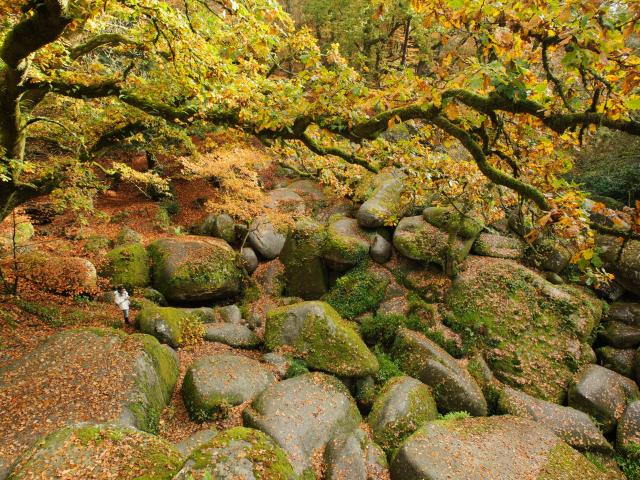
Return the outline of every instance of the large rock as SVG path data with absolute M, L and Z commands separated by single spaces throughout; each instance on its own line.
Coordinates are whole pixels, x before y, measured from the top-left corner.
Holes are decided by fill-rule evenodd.
M 396 448 L 403 440 L 428 421 L 436 419 L 438 415 L 436 404 L 429 387 L 417 380 L 407 376 L 391 378 L 384 386 L 374 402 L 367 420 L 372 429 L 374 438 L 384 449 Z
M 469 253 L 474 242 L 473 238 L 464 239 L 458 236 L 454 236 L 453 241 L 449 241 L 451 234 L 432 225 L 424 220 L 422 216 L 404 217 L 399 223 L 394 233 L 393 244 L 400 253 L 409 259 L 433 263 L 439 265 L 445 270 L 451 266 L 456 266 L 462 263 Z
M 636 349 L 619 349 L 607 346 L 596 349 L 596 353 L 601 365 L 606 368 L 627 377 L 632 378 L 635 372 L 635 365 L 637 354 Z
M 40 437 L 68 425 L 83 421 L 102 422 L 114 422 L 135 427 L 142 430 L 155 431 L 160 412 L 170 400 L 178 375 L 177 359 L 153 337 L 140 334 L 128 336 L 115 330 L 83 329 L 67 331 L 53 336 L 31 353 L 0 371 L 0 476 L 18 455 Z
M 243 356 L 226 354 L 220 354 L 200 358 L 188 368 L 183 382 L 182 393 L 185 405 L 192 418 L 201 421 L 208 419 L 223 407 L 234 406 L 253 399 L 276 380 L 268 369 L 255 360 Z
M 35 256 L 30 258 L 23 262 L 27 265 L 28 271 L 27 276 L 37 285 L 41 288 L 54 293 L 74 295 L 83 294 L 94 294 L 97 289 L 97 274 L 95 266 L 88 260 L 80 257 L 50 257 L 44 258 Z
M 271 350 L 285 346 L 291 347 L 297 356 L 303 357 L 308 365 L 312 368 L 343 376 L 365 376 L 375 373 L 378 369 L 377 359 L 368 349 L 354 328 L 346 321 L 329 305 L 323 302 L 314 301 L 299 303 L 274 309 L 267 316 L 265 332 L 265 345 Z
M 208 341 L 221 343 L 238 348 L 254 348 L 260 345 L 261 341 L 257 334 L 244 325 L 240 325 L 227 323 L 218 322 L 205 325 L 204 330 L 204 338 Z
M 110 277 L 113 285 L 124 285 L 126 289 L 130 290 L 139 287 L 145 287 L 149 285 L 151 280 L 151 271 L 149 257 L 146 250 L 142 244 L 138 243 L 133 243 L 116 247 L 106 254 L 108 264 L 104 273 Z
M 565 285 L 553 285 L 538 274 L 511 260 L 482 257 L 469 257 L 465 263 L 465 268 L 454 281 L 444 300 L 454 314 L 446 318 L 447 325 L 462 336 L 464 343 L 483 351 L 487 362 L 498 379 L 535 397 L 560 403 L 566 399 L 566 390 L 573 374 L 580 366 L 593 361 L 593 352 L 588 344 L 592 332 L 599 322 L 602 312 L 602 302 L 585 290 Z
M 616 302 L 608 306 L 610 307 L 607 315 L 608 319 L 624 323 L 628 325 L 640 327 L 640 303 L 624 302 Z
M 470 418 L 459 420 L 442 420 L 428 423 L 406 441 L 399 450 L 392 464 L 391 472 L 393 480 L 447 480 L 454 479 L 477 480 L 512 480 L 521 479 L 544 480 L 603 480 L 608 477 L 588 460 L 557 437 L 552 432 L 530 420 L 505 415 L 485 418 Z
M 622 249 L 616 270 L 618 274 L 617 278 L 623 285 L 626 289 L 632 292 L 636 295 L 640 295 L 640 240 L 629 239 L 625 243 Z
M 179 238 L 169 238 L 157 240 L 148 247 L 153 263 L 153 283 L 155 288 L 164 294 L 167 300 L 177 302 L 200 302 L 224 298 L 235 295 L 239 293 L 242 274 L 237 264 L 236 252 L 222 239 L 184 236 Z
M 499 394 L 497 409 L 499 413 L 512 415 L 530 419 L 550 430 L 572 447 L 582 451 L 610 453 L 613 449 L 589 416 L 582 412 L 570 407 L 566 407 L 532 397 L 523 392 L 505 386 Z
M 280 259 L 285 268 L 286 290 L 289 296 L 299 297 L 306 300 L 319 299 L 327 290 L 328 286 L 327 273 L 322 258 L 322 253 L 325 241 L 325 232 L 323 226 L 312 220 L 304 219 L 297 222 L 294 228 L 290 231 L 286 242 L 280 255 Z
M 339 271 L 344 271 L 360 263 L 367 258 L 370 248 L 370 234 L 362 230 L 355 219 L 339 216 L 335 216 L 330 219 L 327 231 L 326 240 L 324 250 L 324 257 L 330 267 Z
M 407 199 L 404 198 L 405 191 L 405 187 L 401 179 L 394 175 L 387 173 L 383 173 L 375 180 L 378 185 L 373 192 L 369 199 L 362 204 L 357 213 L 357 220 L 360 225 L 366 228 L 375 228 L 385 226 L 389 220 L 401 218 L 407 212 L 408 204 Z
M 262 478 L 272 480 L 298 480 L 283 450 L 277 446 L 270 437 L 257 430 L 241 427 L 236 427 L 221 433 L 194 451 L 187 460 L 181 470 L 173 479 L 178 480 L 189 480 L 211 478 L 218 480 L 254 480 Z
M 235 239 L 235 223 L 232 217 L 226 214 L 210 214 L 205 219 L 199 229 L 201 234 L 220 238 L 224 240 L 228 243 L 233 243 Z
M 636 399 L 640 398 L 640 391 L 635 382 L 617 373 L 597 365 L 586 365 L 576 376 L 575 383 L 569 390 L 569 405 L 586 413 L 598 421 L 604 433 L 609 433 L 615 430 L 618 421 L 624 412 L 627 404 Z
M 481 256 L 485 256 L 497 258 L 514 259 L 520 259 L 524 255 L 525 243 L 518 239 L 497 234 L 485 233 L 481 233 L 473 245 L 473 253 Z
M 463 216 L 457 209 L 446 207 L 426 207 L 423 212 L 423 218 L 432 225 L 442 230 L 453 233 L 462 238 L 476 238 L 484 227 L 482 221 L 470 214 Z
M 13 468 L 8 480 L 45 479 L 103 479 L 136 480 L 144 478 L 159 480 L 172 480 L 183 462 L 181 455 L 173 445 L 158 437 L 130 427 L 104 424 L 89 424 L 85 423 L 63 428 L 43 438 L 24 454 Z
M 326 467 L 325 480 L 389 480 L 389 475 L 387 461 L 383 450 L 371 440 L 360 427 L 349 434 L 338 436 L 331 440 L 327 445 L 324 456 Z
M 245 424 L 263 431 L 274 439 L 277 444 L 285 450 L 297 475 L 311 471 L 313 458 L 331 439 L 351 433 L 362 420 L 355 403 L 342 383 L 333 377 L 319 373 L 309 373 L 292 378 L 273 385 L 265 390 L 244 413 Z
M 634 348 L 640 345 L 640 326 L 634 326 L 624 323 L 616 321 L 608 321 L 604 329 L 599 334 L 600 339 L 606 344 L 618 348 Z
M 468 372 L 459 365 L 455 359 L 435 343 L 420 333 L 404 328 L 398 330 L 391 354 L 397 360 L 402 371 L 420 380 L 431 387 L 439 410 L 443 412 L 465 411 L 476 416 L 482 416 L 487 414 L 487 403 L 480 388 Z
M 286 234 L 281 231 L 281 229 L 275 227 L 271 221 L 266 216 L 260 216 L 254 220 L 250 226 L 250 230 L 248 236 L 248 241 L 252 248 L 256 251 L 263 257 L 268 260 L 278 257 L 284 246 L 286 239 Z
M 618 449 L 624 451 L 630 448 L 637 450 L 637 446 L 640 445 L 640 400 L 635 400 L 627 406 L 624 413 L 620 419 L 617 427 L 616 436 L 616 445 Z
M 391 259 L 392 253 L 392 244 L 386 238 L 379 234 L 375 234 L 371 243 L 370 254 L 371 257 L 376 263 L 383 264 L 387 262 Z
M 141 332 L 154 336 L 161 342 L 169 345 L 175 349 L 189 342 L 191 336 L 196 332 L 200 338 L 204 336 L 204 330 L 202 324 L 201 312 L 196 309 L 192 309 L 168 307 L 160 307 L 150 303 L 146 303 L 136 316 L 135 322 Z

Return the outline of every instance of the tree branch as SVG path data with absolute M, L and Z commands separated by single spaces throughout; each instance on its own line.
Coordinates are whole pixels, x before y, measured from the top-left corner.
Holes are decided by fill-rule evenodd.
M 9 67 L 16 69 L 23 60 L 44 46 L 56 40 L 62 33 L 67 25 L 71 22 L 71 18 L 68 14 L 68 0 L 41 0 L 35 9 L 35 13 L 18 23 L 8 32 L 0 49 L 0 57 Z
M 114 46 L 122 44 L 131 45 L 139 45 L 138 43 L 123 36 L 118 34 L 102 34 L 94 37 L 82 44 L 76 46 L 71 49 L 69 55 L 71 59 L 75 60 L 84 55 L 88 54 L 97 49 L 104 46 Z

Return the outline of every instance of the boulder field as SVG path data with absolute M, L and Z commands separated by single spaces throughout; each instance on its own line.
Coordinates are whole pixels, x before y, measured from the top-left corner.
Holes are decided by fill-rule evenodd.
M 138 334 L 128 335 L 119 330 L 79 329 L 56 334 L 30 353 L 0 371 L 0 479 L 40 478 L 354 480 L 521 480 L 621 479 L 640 464 L 640 356 L 640 309 L 636 244 L 599 238 L 603 259 L 617 275 L 624 298 L 606 301 L 589 287 L 573 281 L 568 246 L 545 238 L 530 245 L 504 221 L 487 225 L 481 214 L 439 201 L 410 202 L 400 172 L 384 172 L 371 180 L 369 189 L 360 190 L 361 206 L 336 202 L 310 179 L 272 190 L 267 207 L 292 218 L 281 225 L 266 215 L 243 227 L 222 211 L 207 216 L 186 235 L 167 236 L 147 242 L 133 230 L 124 230 L 105 252 L 105 261 L 98 274 L 131 290 Z M 158 419 L 175 409 L 177 401 L 193 434 L 174 443 L 158 433 Z M 79 265 L 78 283 L 88 289 L 97 286 L 92 268 L 75 258 L 64 265 Z M 212 350 L 192 348 L 207 341 Z M 179 369 L 177 352 L 188 362 Z

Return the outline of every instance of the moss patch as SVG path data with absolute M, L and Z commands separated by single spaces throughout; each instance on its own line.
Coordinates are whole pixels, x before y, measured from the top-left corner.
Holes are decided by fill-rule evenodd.
M 348 319 L 352 319 L 361 314 L 370 311 L 375 311 L 383 300 L 387 287 L 390 283 L 390 279 L 383 276 L 379 273 L 368 269 L 366 264 L 363 264 L 338 279 L 335 286 L 322 299 L 330 304 L 339 314 Z
M 107 255 L 107 259 L 109 263 L 107 274 L 111 277 L 113 285 L 124 285 L 128 290 L 137 287 L 144 287 L 150 285 L 150 261 L 147 252 L 142 244 L 129 244 L 114 248 Z
M 140 480 L 145 479 L 170 480 L 176 474 L 182 463 L 182 458 L 173 446 L 161 439 L 134 429 L 110 425 L 86 425 L 64 428 L 38 441 L 19 461 L 8 478 L 14 480 L 33 478 L 56 478 L 65 479 L 88 478 L 116 478 L 124 480 Z
M 287 458 L 286 453 L 272 441 L 269 436 L 257 430 L 241 427 L 237 427 L 223 432 L 210 441 L 193 452 L 187 461 L 178 479 L 201 480 L 213 478 L 218 478 L 217 473 L 235 474 L 240 475 L 241 470 L 250 469 L 257 480 L 291 480 L 296 477 L 295 473 Z
M 578 289 L 567 287 L 559 288 L 552 285 L 533 272 L 512 261 L 476 257 L 467 261 L 467 268 L 454 283 L 445 300 L 454 314 L 446 317 L 445 323 L 462 336 L 465 351 L 484 351 L 488 364 L 499 379 L 536 397 L 557 402 L 562 401 L 571 376 L 582 365 L 591 361 L 579 344 L 587 342 L 601 315 L 601 302 Z

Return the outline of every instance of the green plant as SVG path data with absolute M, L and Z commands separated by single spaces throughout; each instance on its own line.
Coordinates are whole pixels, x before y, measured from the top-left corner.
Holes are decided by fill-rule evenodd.
M 439 417 L 439 420 L 444 421 L 453 421 L 462 420 L 468 418 L 470 418 L 470 414 L 468 412 L 464 411 L 457 411 L 453 412 L 450 412 Z
M 180 206 L 178 201 L 174 198 L 168 198 L 160 202 L 160 208 L 165 210 L 169 216 L 173 216 L 177 215 L 180 211 Z
M 342 316 L 348 319 L 352 319 L 363 313 L 373 311 L 379 306 L 383 299 L 389 280 L 381 278 L 375 273 L 367 270 L 367 262 L 353 269 L 338 279 L 335 286 L 322 298 L 328 303 Z
M 376 346 L 373 350 L 379 364 L 379 369 L 374 378 L 377 385 L 382 385 L 392 378 L 403 375 L 402 371 L 398 365 L 388 354 L 384 352 L 380 346 Z
M 17 303 L 20 308 L 24 311 L 37 317 L 48 325 L 55 327 L 63 326 L 65 323 L 64 319 L 61 313 L 57 308 L 45 306 L 38 303 L 24 300 L 19 300 Z
M 406 318 L 401 315 L 385 315 L 373 315 L 365 317 L 362 321 L 360 329 L 363 338 L 367 344 L 372 345 L 381 344 L 388 347 L 392 344 L 395 338 L 397 330 L 402 326 L 406 324 Z
M 285 375 L 286 379 L 292 378 L 304 374 L 309 373 L 309 370 L 306 364 L 302 359 L 291 359 L 289 367 Z

